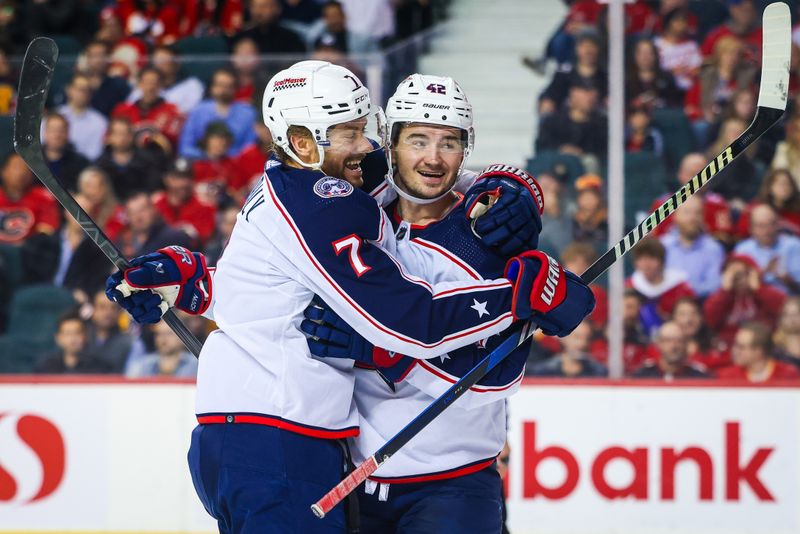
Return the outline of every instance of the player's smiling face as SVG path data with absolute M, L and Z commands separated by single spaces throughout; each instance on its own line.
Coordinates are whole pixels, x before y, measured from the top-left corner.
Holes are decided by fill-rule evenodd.
M 367 125 L 367 118 L 362 118 L 333 126 L 329 129 L 327 134 L 330 146 L 326 148 L 322 169 L 327 175 L 344 179 L 355 187 L 360 187 L 364 184 L 360 164 L 363 158 L 374 149 L 365 135 L 365 129 Z
M 464 155 L 464 146 L 461 129 L 440 126 L 417 124 L 410 124 L 402 128 L 393 149 L 393 159 L 397 167 L 396 181 L 406 192 L 418 198 L 436 198 L 452 188 Z

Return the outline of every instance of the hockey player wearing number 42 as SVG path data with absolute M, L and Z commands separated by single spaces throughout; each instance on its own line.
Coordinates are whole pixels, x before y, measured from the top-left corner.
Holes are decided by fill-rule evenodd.
M 264 98 L 264 117 L 277 146 L 278 157 L 270 162 L 240 214 L 213 279 L 201 255 L 173 246 L 132 261 L 133 267 L 110 277 L 107 292 L 139 321 L 157 321 L 168 305 L 196 314 L 208 310 L 213 299 L 213 317 L 220 328 L 209 336 L 200 355 L 196 407 L 198 422 L 189 452 L 190 468 L 198 495 L 209 513 L 216 518 L 221 532 L 344 532 L 345 522 L 342 506 L 318 521 L 307 506 L 340 480 L 344 455 L 336 440 L 357 435 L 359 422 L 353 399 L 353 360 L 312 357 L 300 327 L 305 309 L 315 293 L 372 344 L 416 358 L 431 358 L 503 331 L 514 320 L 564 315 L 567 283 L 558 266 L 555 299 L 543 290 L 547 269 L 537 257 L 515 257 L 509 278 L 449 281 L 452 262 L 440 258 L 432 263 L 412 263 L 396 258 L 397 243 L 388 218 L 369 195 L 352 186 L 363 182 L 359 162 L 373 147 L 365 134 L 370 123 L 380 122 L 381 110 L 371 108 L 368 92 L 354 75 L 345 69 L 322 62 L 305 61 L 277 74 L 268 84 Z M 480 302 L 481 313 L 471 307 Z
M 386 149 L 391 170 L 386 183 L 373 190 L 381 195 L 389 184 L 400 197 L 386 207 L 396 233 L 398 257 L 409 263 L 449 261 L 452 269 L 442 274 L 449 280 L 477 280 L 501 276 L 510 256 L 521 253 L 549 265 L 548 256 L 535 251 L 541 226 L 542 196 L 538 183 L 524 171 L 505 165 L 489 166 L 480 176 L 462 171 L 472 146 L 472 111 L 465 94 L 452 78 L 414 74 L 401 83 L 387 105 L 390 144 Z M 505 398 L 517 390 L 531 345 L 524 343 L 372 476 L 358 492 L 362 533 L 492 534 L 502 532 L 501 483 L 493 461 L 505 444 Z M 311 353 L 323 357 L 347 357 L 356 359 L 355 399 L 360 417 L 360 435 L 350 439 L 356 465 L 364 461 L 488 353 L 504 336 L 494 337 L 424 361 L 377 350 L 321 302 L 313 302 L 301 327 L 308 336 Z M 593 305 L 593 296 L 573 274 L 567 273 L 574 285 L 570 289 L 571 315 L 540 323 L 548 333 L 564 335 L 573 329 Z M 480 316 L 486 303 L 474 298 L 471 308 Z M 482 217 L 474 218 L 489 199 L 494 203 Z M 391 390 L 383 383 L 387 376 L 397 382 Z M 469 188 L 465 197 L 455 190 Z M 449 110 L 445 115 L 430 110 Z

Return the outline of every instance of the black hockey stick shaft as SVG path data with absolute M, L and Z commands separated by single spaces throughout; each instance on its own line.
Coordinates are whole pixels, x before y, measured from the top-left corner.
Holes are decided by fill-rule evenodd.
M 40 129 L 46 100 L 58 55 L 58 48 L 54 41 L 45 37 L 38 37 L 31 42 L 26 52 L 20 78 L 14 130 L 14 146 L 16 151 L 40 180 L 64 208 L 79 224 L 89 237 L 118 269 L 122 270 L 131 266 L 110 240 L 51 172 L 44 159 L 40 137 Z M 198 358 L 202 347 L 200 342 L 170 309 L 164 315 L 164 319 L 191 352 Z
M 780 1 L 767 6 L 764 14 L 762 64 L 762 72 L 757 112 L 750 126 L 701 171 L 685 184 L 587 269 L 580 277 L 588 284 L 595 280 L 678 208 L 741 154 L 766 131 L 777 123 L 785 110 L 787 96 L 790 60 L 791 22 L 788 6 Z M 389 440 L 355 470 L 311 507 L 313 513 L 322 518 L 393 455 L 534 333 L 536 329 L 535 323 L 529 321 L 519 323 L 511 328 L 511 334 L 488 355 Z

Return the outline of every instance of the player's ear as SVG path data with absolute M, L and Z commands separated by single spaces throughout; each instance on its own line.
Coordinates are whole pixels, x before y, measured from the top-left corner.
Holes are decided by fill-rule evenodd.
M 299 134 L 289 134 L 290 142 L 296 154 L 304 161 L 312 161 L 317 155 L 317 150 L 315 142 L 309 135 Z

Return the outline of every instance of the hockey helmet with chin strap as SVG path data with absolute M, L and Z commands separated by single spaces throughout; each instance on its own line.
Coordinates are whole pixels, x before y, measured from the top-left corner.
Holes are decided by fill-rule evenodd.
M 309 60 L 299 62 L 273 76 L 266 87 L 262 103 L 263 119 L 271 134 L 274 142 L 294 161 L 304 167 L 318 169 L 323 165 L 325 150 L 337 150 L 328 134 L 333 126 L 362 118 L 368 119 L 364 134 L 375 151 L 385 146 L 386 132 L 385 117 L 380 106 L 372 106 L 368 90 L 354 74 L 346 68 L 323 61 Z M 288 131 L 290 126 L 301 126 L 309 130 L 317 146 L 319 158 L 317 163 L 310 164 L 302 161 L 291 146 Z
M 399 136 L 400 128 L 407 124 L 415 124 L 451 127 L 462 131 L 463 155 L 456 177 L 460 175 L 474 145 L 474 136 L 472 107 L 458 83 L 453 78 L 418 74 L 413 74 L 401 82 L 393 96 L 388 101 L 386 112 L 389 134 L 386 154 L 389 170 L 386 178 L 401 197 L 413 202 L 423 204 L 435 202 L 450 193 L 455 185 L 456 179 L 450 189 L 435 198 L 425 199 L 415 197 L 402 189 L 395 179 L 391 151 Z

